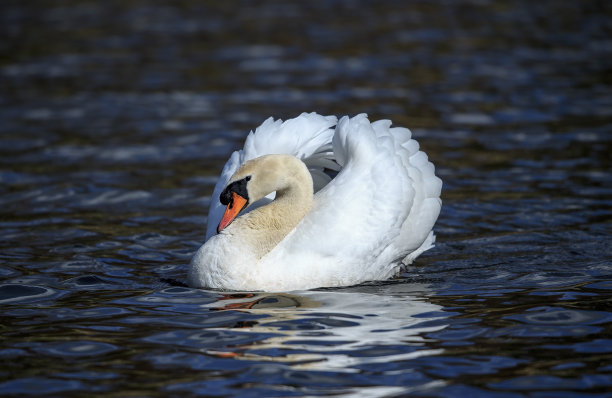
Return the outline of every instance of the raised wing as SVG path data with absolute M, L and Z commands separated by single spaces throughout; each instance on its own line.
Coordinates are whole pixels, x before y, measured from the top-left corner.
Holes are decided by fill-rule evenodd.
M 409 130 L 403 129 L 392 134 L 385 122 L 371 124 L 364 113 L 352 118 L 344 117 L 338 123 L 333 139 L 334 160 L 343 167 L 337 176 L 326 186 L 316 194 L 312 210 L 280 244 L 261 260 L 267 264 L 276 264 L 291 257 L 290 267 L 298 274 L 330 273 L 346 280 L 344 273 L 352 271 L 353 265 L 360 268 L 356 275 L 370 279 L 380 278 L 382 273 L 390 273 L 393 269 L 381 270 L 379 256 L 395 243 L 402 234 L 402 229 L 412 209 L 417 194 L 405 162 L 409 162 L 410 150 L 403 147 L 403 143 L 410 141 Z M 407 144 L 413 150 L 414 144 Z

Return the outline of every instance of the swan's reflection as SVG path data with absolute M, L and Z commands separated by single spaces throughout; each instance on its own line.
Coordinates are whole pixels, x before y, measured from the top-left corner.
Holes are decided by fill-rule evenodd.
M 248 331 L 275 335 L 248 346 L 242 346 L 231 352 L 207 352 L 211 354 L 249 360 L 285 362 L 296 368 L 327 370 L 357 371 L 356 365 L 406 360 L 441 353 L 441 349 L 429 349 L 425 347 L 426 340 L 422 337 L 423 333 L 439 330 L 447 326 L 440 322 L 440 307 L 425 300 L 422 296 L 423 285 L 396 284 L 383 286 L 360 286 L 355 288 L 329 291 L 304 291 L 288 293 L 250 293 L 225 295 L 218 301 L 207 306 L 212 310 L 239 310 L 262 316 L 258 321 L 235 326 L 234 330 Z M 435 319 L 434 325 L 424 323 Z

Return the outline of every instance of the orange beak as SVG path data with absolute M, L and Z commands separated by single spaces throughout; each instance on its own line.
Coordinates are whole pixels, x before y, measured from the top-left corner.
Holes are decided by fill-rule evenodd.
M 225 228 L 233 221 L 240 212 L 247 204 L 247 199 L 246 199 L 234 192 L 231 192 L 231 199 L 227 206 L 224 214 L 217 228 L 217 233 L 221 232 Z

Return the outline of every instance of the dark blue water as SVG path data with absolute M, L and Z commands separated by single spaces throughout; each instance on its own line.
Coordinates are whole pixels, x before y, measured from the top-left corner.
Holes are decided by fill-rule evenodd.
M 606 1 L 448 1 L 176 2 L 166 5 L 142 1 L 76 2 L 8 1 L 0 8 L 0 396 L 268 396 L 569 397 L 612 396 L 612 176 L 612 9 Z M 444 181 L 443 208 L 436 228 L 438 243 L 395 280 L 344 288 L 280 294 L 223 293 L 182 287 L 190 257 L 203 241 L 208 203 L 221 166 L 247 133 L 269 116 L 291 118 L 304 111 L 341 115 L 367 112 L 373 119 L 388 118 L 411 129 Z

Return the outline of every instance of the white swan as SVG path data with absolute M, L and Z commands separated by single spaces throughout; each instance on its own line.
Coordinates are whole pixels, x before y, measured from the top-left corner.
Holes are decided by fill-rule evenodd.
M 424 251 L 432 247 L 435 239 L 432 229 L 441 209 L 440 195 L 442 182 L 434 173 L 434 168 L 407 129 L 394 127 L 388 119 L 370 123 L 365 114 L 337 121 L 336 117 L 305 113 L 285 122 L 270 118 L 247 137 L 243 150 L 234 152 L 226 164 L 215 188 L 208 218 L 207 241 L 195 254 L 189 266 L 188 281 L 191 286 L 244 291 L 286 291 L 322 287 L 354 285 L 365 281 L 386 279 L 398 273 L 402 264 L 409 264 Z M 329 175 L 338 172 L 333 180 Z

